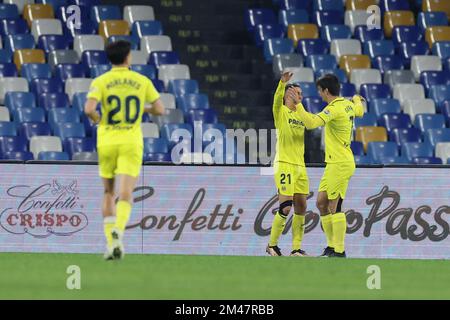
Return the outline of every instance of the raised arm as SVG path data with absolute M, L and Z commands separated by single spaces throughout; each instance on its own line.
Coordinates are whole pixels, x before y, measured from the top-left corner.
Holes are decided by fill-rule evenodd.
M 278 114 L 283 104 L 284 95 L 287 82 L 292 78 L 293 74 L 294 73 L 288 72 L 284 72 L 281 77 L 274 96 L 273 107 L 273 113 L 275 120 L 278 116 Z
M 364 107 L 362 102 L 365 100 L 364 98 L 358 95 L 354 95 L 356 96 L 353 96 L 352 101 L 354 103 L 355 107 L 355 116 L 358 117 L 363 117 L 364 113 Z

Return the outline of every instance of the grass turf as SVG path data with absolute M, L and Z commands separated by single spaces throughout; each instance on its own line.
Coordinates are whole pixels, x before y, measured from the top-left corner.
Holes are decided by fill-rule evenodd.
M 84 254 L 50 254 L 0 253 L 0 299 L 212 299 L 369 299 L 450 299 L 450 260 L 390 260 L 281 257 L 203 256 L 171 255 L 127 255 L 124 261 L 104 262 L 100 255 Z M 81 270 L 81 290 L 67 290 L 66 283 L 69 276 L 66 272 L 69 265 L 78 265 Z M 366 268 L 371 265 L 378 265 L 381 270 L 381 290 L 369 290 L 366 285 L 369 275 Z

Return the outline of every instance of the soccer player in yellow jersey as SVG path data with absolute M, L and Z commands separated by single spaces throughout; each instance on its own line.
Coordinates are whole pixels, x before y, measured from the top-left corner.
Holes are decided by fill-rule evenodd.
M 345 197 L 349 181 L 355 170 L 355 161 L 350 145 L 352 141 L 354 118 L 363 116 L 364 110 L 362 102 L 363 98 L 357 95 L 353 97 L 351 101 L 340 97 L 340 86 L 339 81 L 335 75 L 328 74 L 318 80 L 317 85 L 320 97 L 329 104 L 321 112 L 316 115 L 306 112 L 293 90 L 289 90 L 287 94 L 289 103 L 297 106 L 297 111 L 301 120 L 305 125 L 307 129 L 313 129 L 325 125 L 325 155 L 326 167 L 319 188 L 317 206 L 321 214 L 321 223 L 327 239 L 327 246 L 321 256 L 334 257 L 346 257 L 344 245 L 347 225 L 345 214 L 342 210 L 342 204 Z
M 272 225 L 269 244 L 266 249 L 267 253 L 272 256 L 281 256 L 282 254 L 278 244 L 278 240 L 285 226 L 286 220 L 290 212 L 292 206 L 294 206 L 294 215 L 292 221 L 292 247 L 291 256 L 304 256 L 307 254 L 301 248 L 301 244 L 304 232 L 306 205 L 306 199 L 309 192 L 309 183 L 304 161 L 304 133 L 305 127 L 301 120 L 296 104 L 292 103 L 287 103 L 285 95 L 286 90 L 290 90 L 297 100 L 301 101 L 302 97 L 301 88 L 297 85 L 287 84 L 293 74 L 288 72 L 283 74 L 279 83 L 274 97 L 273 112 L 274 120 L 277 131 L 277 137 L 276 154 L 274 162 L 274 179 L 278 190 L 279 206 L 279 210 L 274 217 Z
M 133 199 L 132 194 L 142 166 L 143 148 L 143 138 L 141 128 L 141 120 L 144 111 L 157 115 L 163 114 L 164 108 L 159 95 L 149 78 L 128 69 L 131 63 L 131 44 L 126 41 L 118 41 L 108 45 L 106 51 L 107 55 L 113 66 L 111 70 L 100 76 L 92 82 L 85 107 L 85 113 L 93 122 L 98 123 L 97 140 L 97 148 L 99 160 L 99 171 L 104 187 L 104 194 L 102 208 L 104 220 L 104 230 L 107 242 L 107 251 L 104 258 L 110 260 L 123 258 L 124 250 L 122 241 L 125 228 L 131 214 Z M 121 175 L 117 205 L 115 205 L 115 179 L 117 175 Z M 101 117 L 96 110 L 97 103 L 101 103 Z

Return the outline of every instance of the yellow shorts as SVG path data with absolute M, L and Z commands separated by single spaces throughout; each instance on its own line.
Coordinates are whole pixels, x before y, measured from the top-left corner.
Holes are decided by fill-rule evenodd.
M 122 145 L 111 145 L 98 147 L 99 167 L 99 173 L 102 178 L 111 179 L 116 175 L 122 174 L 134 177 L 138 177 L 142 166 L 143 152 L 143 146 L 135 144 L 124 144 Z
M 275 173 L 274 177 L 277 188 L 279 194 L 287 196 L 292 196 L 295 194 L 309 194 L 309 182 L 306 167 L 283 162 L 276 162 L 274 165 Z
M 327 192 L 328 198 L 329 200 L 333 200 L 338 198 L 345 199 L 346 193 L 348 186 L 349 181 L 354 173 L 355 169 L 355 163 L 351 162 L 346 162 L 342 163 L 333 163 L 327 164 L 322 178 L 320 182 L 319 188 L 319 192 Z

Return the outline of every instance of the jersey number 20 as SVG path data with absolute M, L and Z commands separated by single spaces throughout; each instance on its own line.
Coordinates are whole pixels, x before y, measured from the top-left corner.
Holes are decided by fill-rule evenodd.
M 134 96 L 128 96 L 125 100 L 125 119 L 126 123 L 133 124 L 137 121 L 140 113 L 140 101 L 138 97 Z M 116 96 L 112 95 L 107 98 L 108 104 L 112 106 L 115 104 L 115 106 L 108 114 L 108 125 L 114 125 L 118 124 L 122 121 L 118 120 L 114 120 L 114 116 L 120 112 L 122 106 L 120 98 Z M 134 115 L 135 116 L 131 117 L 131 110 L 133 104 L 136 110 Z

